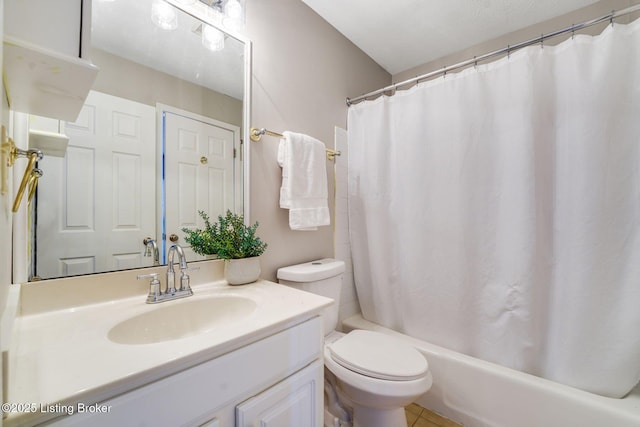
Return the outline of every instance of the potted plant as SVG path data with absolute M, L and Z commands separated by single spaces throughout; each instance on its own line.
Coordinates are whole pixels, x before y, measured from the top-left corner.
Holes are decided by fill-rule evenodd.
M 184 228 L 187 243 L 191 244 L 192 250 L 200 255 L 210 255 L 215 254 L 219 258 L 225 260 L 225 276 L 230 285 L 236 285 L 254 282 L 258 279 L 260 272 L 259 256 L 265 251 L 267 244 L 256 235 L 256 231 L 259 224 L 257 222 L 250 226 L 245 225 L 243 215 L 235 214 L 228 210 L 224 216 L 219 215 L 217 223 L 211 223 L 207 214 L 202 211 L 198 211 L 205 224 L 205 228 L 192 230 Z
M 203 220 L 205 225 L 204 229 L 196 229 L 182 228 L 182 230 L 185 234 L 185 241 L 190 245 L 192 250 L 197 254 L 208 257 L 215 257 L 217 252 L 216 249 L 214 236 L 217 236 L 217 224 L 211 224 L 209 217 L 204 211 L 198 211 L 198 213 Z

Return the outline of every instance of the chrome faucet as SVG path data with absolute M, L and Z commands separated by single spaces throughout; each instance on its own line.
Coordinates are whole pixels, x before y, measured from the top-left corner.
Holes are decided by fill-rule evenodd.
M 151 304 L 158 303 L 170 300 L 187 297 L 194 294 L 190 286 L 190 279 L 187 273 L 188 270 L 198 270 L 199 267 L 192 268 L 188 267 L 185 255 L 181 246 L 175 244 L 170 247 L 167 255 L 168 261 L 166 276 L 166 286 L 163 293 L 160 283 L 157 279 L 157 273 L 138 275 L 138 279 L 147 278 L 151 278 L 150 287 L 146 302 Z M 175 253 L 177 253 L 181 272 L 180 283 L 180 287 L 176 290 L 175 283 L 174 261 Z
M 159 252 L 157 243 L 153 238 L 148 237 L 143 240 L 143 244 L 145 245 L 145 249 L 144 256 L 147 257 L 151 256 L 153 252 L 154 261 L 153 262 L 153 266 L 156 266 L 160 265 L 159 258 Z
M 166 289 L 165 293 L 176 293 L 175 282 L 174 259 L 174 255 L 177 251 L 180 266 L 181 274 L 181 285 L 179 290 L 183 290 L 184 285 L 183 282 L 183 278 L 186 273 L 185 272 L 188 268 L 186 260 L 183 249 L 180 245 L 174 244 L 169 249 L 167 256 L 168 264 L 166 274 Z M 186 288 L 190 290 L 188 277 L 187 275 Z

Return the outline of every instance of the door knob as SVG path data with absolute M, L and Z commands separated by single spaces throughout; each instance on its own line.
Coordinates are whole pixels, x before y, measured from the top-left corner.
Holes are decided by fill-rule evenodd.
M 170 241 L 175 243 L 176 242 L 179 240 L 179 236 L 175 234 L 171 234 L 169 237 L 169 239 Z

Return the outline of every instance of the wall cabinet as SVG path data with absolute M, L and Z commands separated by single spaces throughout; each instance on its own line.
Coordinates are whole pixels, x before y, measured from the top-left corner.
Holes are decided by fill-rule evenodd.
M 17 38 L 29 43 L 72 57 L 86 57 L 87 52 L 82 51 L 83 46 L 88 40 L 88 34 L 82 34 L 91 27 L 90 1 L 76 0 L 55 1 L 47 0 L 23 0 L 5 2 L 5 34 L 13 38 Z
M 4 2 L 4 27 L 3 65 L 5 86 L 10 108 L 17 111 L 70 121 L 75 120 L 96 77 L 98 70 L 87 58 L 90 48 L 91 0 L 69 0 L 53 2 L 49 0 L 25 0 Z
M 52 420 L 48 425 L 57 426 L 110 426 L 121 425 L 134 426 L 153 425 L 226 427 L 259 425 L 285 427 L 322 427 L 323 363 L 321 358 L 322 338 L 322 323 L 318 316 L 305 322 L 221 356 L 134 390 L 128 391 L 100 403 L 83 406 L 73 406 L 76 410 L 75 414 Z M 252 424 L 257 419 L 261 420 L 262 424 Z

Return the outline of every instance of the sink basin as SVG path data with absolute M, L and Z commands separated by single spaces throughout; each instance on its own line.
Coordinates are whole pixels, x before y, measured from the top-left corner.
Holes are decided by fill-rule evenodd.
M 216 296 L 182 300 L 163 303 L 152 310 L 125 320 L 114 326 L 108 333 L 108 338 L 115 343 L 126 344 L 149 344 L 185 338 L 205 332 L 215 328 L 223 328 L 250 316 L 256 308 L 256 304 L 253 300 L 238 296 Z

